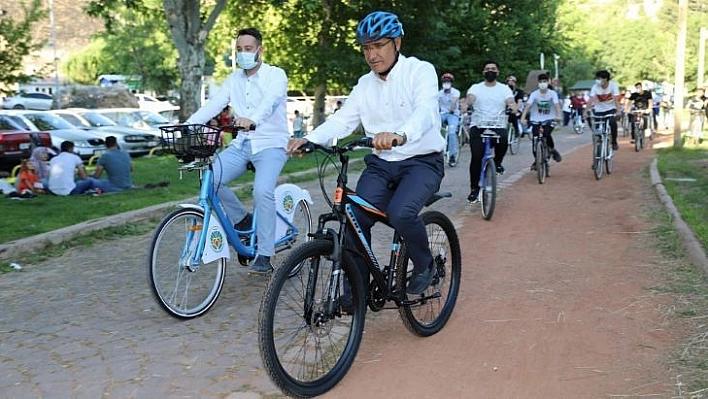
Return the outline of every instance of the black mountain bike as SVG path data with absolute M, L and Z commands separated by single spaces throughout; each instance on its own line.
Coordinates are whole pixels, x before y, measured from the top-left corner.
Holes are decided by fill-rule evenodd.
M 331 212 L 320 215 L 316 233 L 312 234 L 313 240 L 296 248 L 275 271 L 264 292 L 259 314 L 259 345 L 264 366 L 273 382 L 287 395 L 298 397 L 310 397 L 322 394 L 334 387 L 346 374 L 356 357 L 363 333 L 366 307 L 375 312 L 385 309 L 398 309 L 404 324 L 411 333 L 421 336 L 431 336 L 442 329 L 452 314 L 459 289 L 461 273 L 461 252 L 457 234 L 451 221 L 442 212 L 426 211 L 421 215 L 427 230 L 428 240 L 434 259 L 435 273 L 431 284 L 424 293 L 415 296 L 406 294 L 406 282 L 413 268 L 407 243 L 396 230 L 391 241 L 389 264 L 381 265 L 361 231 L 353 209 L 361 209 L 376 220 L 390 226 L 386 214 L 369 203 L 347 187 L 348 151 L 371 146 L 371 138 L 355 141 L 343 147 L 324 147 L 310 143 L 305 145 L 305 153 L 317 149 L 328 154 L 322 165 L 338 156 L 338 179 L 333 201 L 328 200 L 324 187 L 324 168 L 320 167 L 320 181 L 325 198 L 331 206 Z M 365 262 L 372 281 L 364 281 L 351 252 L 343 246 L 348 236 L 356 241 L 358 252 Z M 442 198 L 449 197 L 450 193 L 435 193 L 425 205 L 430 205 Z M 337 228 L 324 227 L 329 222 L 336 222 Z M 385 307 L 391 301 L 393 306 Z
M 538 135 L 533 135 L 533 142 L 532 146 L 535 158 L 535 169 L 537 173 L 539 184 L 544 184 L 546 177 L 550 177 L 550 163 L 551 153 L 547 143 L 547 137 L 543 134 L 545 128 L 553 128 L 557 124 L 552 120 L 542 122 L 531 122 L 532 130 L 535 125 L 539 126 L 539 131 Z

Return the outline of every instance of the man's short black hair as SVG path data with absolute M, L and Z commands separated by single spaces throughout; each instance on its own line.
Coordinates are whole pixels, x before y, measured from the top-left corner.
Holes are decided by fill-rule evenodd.
M 117 145 L 117 140 L 115 136 L 107 136 L 105 139 L 105 144 L 107 148 L 110 147 L 116 147 Z
M 495 65 L 499 70 L 499 66 L 498 62 L 497 62 L 493 60 L 486 60 L 482 65 L 482 66 L 481 70 L 484 71 L 484 69 L 488 64 L 492 64 Z
M 610 80 L 611 75 L 610 75 L 609 71 L 605 70 L 600 70 L 596 72 L 595 77 L 601 79 L 605 79 Z
M 248 27 L 250 28 L 245 28 L 238 31 L 237 36 L 238 37 L 246 35 L 249 35 L 254 37 L 259 45 L 263 44 L 262 43 L 262 36 L 261 32 L 257 29 L 253 27 Z
M 549 76 L 547 74 L 543 73 L 542 73 L 538 75 L 537 80 L 540 81 L 544 80 L 547 81 L 549 80 Z
M 69 152 L 73 151 L 74 145 L 75 144 L 71 141 L 63 141 L 60 146 L 60 150 L 63 152 Z

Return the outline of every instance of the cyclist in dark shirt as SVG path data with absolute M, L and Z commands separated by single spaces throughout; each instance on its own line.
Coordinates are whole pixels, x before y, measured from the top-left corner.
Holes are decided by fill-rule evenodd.
M 652 110 L 653 106 L 652 94 L 648 91 L 644 90 L 642 82 L 637 82 L 635 85 L 636 92 L 632 93 L 626 106 L 625 111 L 629 118 L 631 128 L 632 138 L 635 138 L 635 127 L 634 122 L 635 114 L 631 114 L 631 110 L 643 110 L 649 112 L 646 110 Z M 641 116 L 644 118 L 644 124 L 645 128 L 653 129 L 653 118 L 650 118 L 651 113 L 646 113 Z
M 506 83 L 511 90 L 514 96 L 514 101 L 517 106 L 517 111 L 520 105 L 524 100 L 524 91 L 516 87 L 517 81 L 516 77 L 512 75 L 508 75 L 506 79 Z M 520 136 L 518 119 L 521 114 L 520 110 L 517 114 L 511 113 L 509 115 L 509 123 L 511 123 L 514 129 L 516 138 Z

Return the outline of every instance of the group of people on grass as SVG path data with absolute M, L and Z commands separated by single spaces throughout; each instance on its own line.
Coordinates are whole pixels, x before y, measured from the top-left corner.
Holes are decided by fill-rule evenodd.
M 16 184 L 17 195 L 23 198 L 31 198 L 42 193 L 47 193 L 62 196 L 83 194 L 87 192 L 92 192 L 100 194 L 126 190 L 132 188 L 132 162 L 128 153 L 121 150 L 118 145 L 116 137 L 109 135 L 106 139 L 106 150 L 99 158 L 94 172 L 91 177 L 87 173 L 82 159 L 74 153 L 74 143 L 70 141 L 61 142 L 60 153 L 55 155 L 52 149 L 42 146 L 34 148 L 30 158 L 22 161 Z M 104 171 L 107 176 L 106 180 L 100 178 Z

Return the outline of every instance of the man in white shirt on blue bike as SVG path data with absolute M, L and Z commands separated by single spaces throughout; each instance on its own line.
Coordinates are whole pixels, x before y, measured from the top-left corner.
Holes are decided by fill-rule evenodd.
M 451 86 L 454 81 L 454 76 L 450 73 L 444 73 L 441 78 L 442 87 L 438 94 L 438 99 L 441 121 L 446 128 L 447 132 L 447 140 L 448 162 L 450 167 L 456 166 L 458 155 L 458 139 L 457 134 L 459 122 L 460 110 L 459 106 L 460 92 L 455 88 Z
M 275 252 L 276 209 L 274 192 L 278 177 L 287 159 L 285 151 L 289 137 L 288 124 L 286 113 L 287 89 L 287 76 L 283 70 L 263 62 L 262 35 L 256 28 L 248 28 L 238 31 L 236 44 L 237 62 L 241 69 L 231 74 L 217 92 L 210 96 L 209 102 L 192 115 L 185 123 L 192 124 L 204 124 L 230 104 L 234 114 L 234 126 L 246 129 L 238 133 L 227 148 L 217 155 L 213 168 L 215 190 L 220 199 L 229 218 L 236 223 L 236 230 L 247 230 L 251 227 L 252 215 L 226 184 L 246 173 L 249 161 L 256 169 L 253 185 L 253 198 L 257 215 L 256 231 L 257 239 L 257 256 L 249 266 L 249 272 L 256 274 L 265 274 L 273 269 L 270 258 Z M 255 126 L 255 130 L 249 130 L 251 126 Z
M 440 132 L 441 128 L 437 98 L 438 88 L 436 70 L 430 63 L 400 54 L 403 27 L 397 16 L 391 13 L 378 11 L 368 15 L 358 23 L 356 36 L 371 71 L 361 77 L 342 108 L 304 138 L 293 138 L 288 145 L 288 152 L 295 152 L 308 141 L 324 144 L 333 139 L 347 137 L 362 123 L 367 136 L 372 137 L 375 150 L 365 157 L 366 167 L 359 178 L 356 193 L 387 213 L 390 223 L 406 239 L 414 269 L 407 286 L 407 294 L 421 295 L 431 283 L 434 273 L 433 261 L 424 224 L 419 214 L 425 203 L 439 189 L 444 173 L 443 153 L 446 143 Z M 371 239 L 370 229 L 374 223 L 364 215 L 356 213 L 367 240 Z M 364 281 L 368 281 L 368 273 L 363 262 L 358 262 Z M 399 146 L 393 147 L 394 140 Z
M 514 114 L 518 113 L 517 104 L 513 93 L 507 85 L 497 82 L 497 78 L 500 71 L 497 61 L 489 60 L 483 64 L 482 73 L 484 77 L 484 81 L 472 85 L 467 92 L 463 112 L 470 106 L 474 107 L 474 112 L 487 116 L 496 116 L 503 115 L 507 109 Z M 472 203 L 478 202 L 480 173 L 482 169 L 482 161 L 484 157 L 485 147 L 481 134 L 485 129 L 473 125 L 470 130 L 470 140 L 471 158 L 469 170 L 470 174 L 470 194 L 467 200 Z M 500 136 L 494 143 L 494 158 L 497 174 L 504 174 L 505 170 L 502 163 L 508 148 L 508 140 L 504 126 L 493 130 Z

